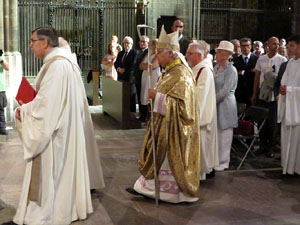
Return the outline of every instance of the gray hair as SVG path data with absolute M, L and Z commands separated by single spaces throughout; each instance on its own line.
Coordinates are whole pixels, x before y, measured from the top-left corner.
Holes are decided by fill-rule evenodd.
M 196 53 L 200 53 L 202 57 L 206 56 L 204 55 L 206 51 L 206 46 L 203 42 L 197 41 L 198 42 L 189 44 L 189 47 L 195 46 L 195 51 Z
M 172 54 L 172 58 L 174 59 L 179 57 L 178 56 L 177 52 L 170 48 L 165 48 L 164 47 L 163 52 L 170 52 L 171 50 Z
M 129 36 L 125 36 L 123 40 L 123 43 L 126 39 L 127 40 L 132 44 L 133 44 L 133 39 Z
M 146 39 L 147 42 L 149 42 L 149 40 L 150 40 L 148 36 L 144 35 L 142 35 L 140 39 L 140 40 L 145 39 Z
M 260 41 L 254 41 L 253 44 L 256 45 L 254 44 L 258 43 L 260 48 L 264 47 L 263 46 L 263 43 Z
M 42 40 L 47 40 L 49 45 L 53 47 L 58 47 L 59 43 L 58 42 L 58 37 L 57 33 L 55 29 L 51 27 L 38 27 L 32 31 L 32 34 L 36 32 L 38 38 Z

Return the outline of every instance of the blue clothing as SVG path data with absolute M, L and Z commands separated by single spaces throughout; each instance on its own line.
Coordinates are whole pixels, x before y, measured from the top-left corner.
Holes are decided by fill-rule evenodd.
M 216 95 L 217 109 L 218 129 L 224 130 L 229 128 L 238 127 L 237 105 L 235 97 L 235 90 L 237 86 L 238 79 L 237 70 L 230 61 L 223 70 L 217 72 L 218 67 L 219 69 L 219 64 L 216 64 L 214 68 L 215 78 L 215 85 Z

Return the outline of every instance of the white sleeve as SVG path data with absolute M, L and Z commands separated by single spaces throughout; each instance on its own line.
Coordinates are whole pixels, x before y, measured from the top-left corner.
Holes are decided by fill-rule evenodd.
M 153 106 L 153 111 L 162 115 L 166 115 L 166 94 L 164 94 L 157 92 L 156 95 Z

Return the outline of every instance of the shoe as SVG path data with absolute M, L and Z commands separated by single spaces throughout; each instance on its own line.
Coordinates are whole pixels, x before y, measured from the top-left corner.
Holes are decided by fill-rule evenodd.
M 224 171 L 226 169 L 222 166 L 216 166 L 218 167 L 214 167 L 214 170 L 218 172 L 220 171 Z
M 18 225 L 12 221 L 8 221 L 10 222 L 3 223 L 0 225 Z
M 4 129 L 0 129 L 0 135 L 8 135 L 8 132 Z
M 149 197 L 140 193 L 136 192 L 133 188 L 129 187 L 125 189 L 127 192 L 133 195 L 137 196 L 141 196 L 147 199 L 153 199 Z
M 133 188 L 129 187 L 125 189 L 128 193 L 135 195 L 143 195 L 139 193 L 134 190 Z
M 208 174 L 206 174 L 206 178 L 209 179 L 211 179 L 215 177 L 215 170 L 214 169 Z

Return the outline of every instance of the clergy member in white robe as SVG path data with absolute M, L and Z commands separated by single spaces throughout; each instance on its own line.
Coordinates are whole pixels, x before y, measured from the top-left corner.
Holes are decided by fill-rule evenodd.
M 288 63 L 284 74 L 281 81 L 280 93 L 279 97 L 278 108 L 278 122 L 281 123 L 281 164 L 283 168 L 283 174 L 292 174 L 296 173 L 300 175 L 300 107 L 300 35 L 296 35 L 291 37 L 288 43 L 289 51 L 295 52 L 295 58 L 291 59 Z
M 83 119 L 85 135 L 85 140 L 87 155 L 88 164 L 90 180 L 90 189 L 101 189 L 105 187 L 102 169 L 100 161 L 99 151 L 97 145 L 94 133 L 93 123 L 89 112 L 88 105 L 86 99 L 86 95 L 83 82 L 82 83 L 81 88 L 84 93 L 83 95 L 84 99 L 84 110 L 85 110 Z M 59 47 L 67 52 L 63 53 L 67 55 L 68 59 L 72 60 L 72 63 L 79 67 L 76 54 L 71 52 L 71 49 L 67 41 L 63 38 L 59 36 Z
M 219 165 L 218 147 L 217 132 L 217 123 L 216 100 L 214 79 L 212 61 L 206 57 L 206 44 L 203 40 L 199 42 L 190 44 L 186 54 L 186 57 L 190 66 L 192 67 L 193 74 L 196 81 L 196 87 L 195 92 L 198 105 L 200 113 L 200 126 L 201 148 L 201 157 L 200 180 L 206 180 L 206 174 L 213 172 L 214 167 Z
M 30 46 L 36 58 L 43 59 L 44 63 L 36 79 L 36 87 L 37 95 L 32 101 L 17 108 L 16 112 L 17 124 L 23 144 L 26 167 L 22 191 L 18 208 L 13 221 L 18 224 L 60 225 L 69 224 L 73 221 L 87 219 L 87 214 L 93 211 L 91 200 L 89 172 L 87 156 L 87 147 L 94 145 L 87 142 L 86 131 L 91 132 L 92 124 L 89 124 L 90 116 L 87 107 L 84 88 L 79 67 L 65 50 L 58 47 L 58 39 L 55 29 L 48 27 L 40 27 L 33 31 Z

